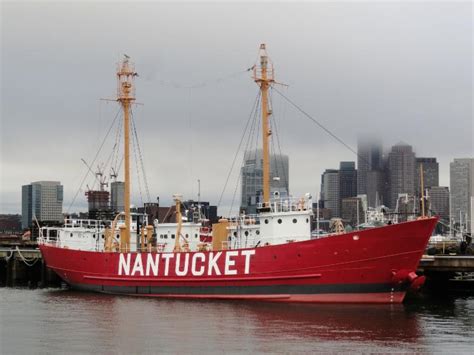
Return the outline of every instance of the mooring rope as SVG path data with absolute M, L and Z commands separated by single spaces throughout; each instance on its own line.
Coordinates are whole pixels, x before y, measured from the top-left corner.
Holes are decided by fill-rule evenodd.
M 4 258 L 7 262 L 12 258 L 13 254 L 13 250 L 11 250 L 10 253 L 10 255 L 4 257 Z
M 20 250 L 18 246 L 16 246 L 16 251 L 22 260 L 27 266 L 31 267 L 35 265 L 38 262 L 39 258 L 40 257 L 35 257 L 28 259 L 25 257 L 23 255 Z M 13 256 L 13 251 L 12 254 Z

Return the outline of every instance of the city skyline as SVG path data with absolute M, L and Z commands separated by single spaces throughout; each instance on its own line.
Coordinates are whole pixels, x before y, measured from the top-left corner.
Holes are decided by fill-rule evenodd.
M 115 86 L 114 64 L 124 52 L 131 56 L 140 75 L 137 79 L 137 100 L 146 104 L 136 108 L 137 126 L 141 139 L 152 201 L 157 195 L 167 205 L 173 193 L 180 192 L 188 198 L 197 198 L 197 179 L 201 181 L 202 197 L 217 202 L 257 90 L 246 69 L 253 66 L 259 43 L 266 42 L 275 67 L 277 80 L 290 85 L 280 90 L 352 147 L 356 148 L 357 134 L 366 132 L 378 134 L 388 147 L 401 140 L 412 144 L 417 156 L 437 157 L 440 168 L 440 185 L 449 186 L 449 164 L 453 159 L 473 156 L 472 138 L 471 37 L 470 4 L 402 4 L 386 3 L 376 7 L 361 3 L 278 4 L 272 7 L 272 15 L 290 14 L 288 23 L 279 26 L 270 19 L 262 26 L 256 11 L 249 14 L 246 4 L 198 5 L 174 6 L 170 4 L 136 4 L 134 19 L 128 16 L 128 6 L 104 4 L 25 4 L 3 3 L 4 20 L 2 24 L 2 88 L 1 129 L 1 213 L 21 211 L 21 185 L 37 180 L 60 180 L 64 186 L 64 207 L 68 208 L 86 171 L 81 158 L 90 162 L 118 107 L 98 100 L 104 97 L 113 97 Z M 274 94 L 274 117 L 279 126 L 282 148 L 292 161 L 290 190 L 296 197 L 308 192 L 319 195 L 319 176 L 328 167 L 337 168 L 338 162 L 356 160 L 354 155 Z M 196 21 L 205 21 L 210 25 L 193 33 L 178 29 L 181 22 L 197 29 Z M 87 210 L 84 186 L 72 210 Z M 117 39 L 116 33 L 125 19 L 130 21 L 126 37 Z M 86 13 L 89 19 L 87 31 L 79 31 Z M 232 192 L 227 190 L 222 207 L 231 202 Z M 295 32 L 301 33 L 300 41 L 291 41 Z M 201 162 L 219 162 L 217 169 Z M 237 181 L 238 173 L 233 173 L 231 186 Z M 141 34 L 146 30 L 150 37 L 144 40 Z M 57 23 L 66 24 L 57 31 Z M 177 138 L 186 144 L 176 145 Z M 170 150 L 176 152 L 170 160 Z

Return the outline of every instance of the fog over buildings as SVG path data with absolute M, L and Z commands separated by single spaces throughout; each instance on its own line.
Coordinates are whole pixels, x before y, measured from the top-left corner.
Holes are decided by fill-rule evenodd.
M 401 141 L 413 146 L 417 157 L 436 157 L 439 164 L 439 185 L 449 187 L 449 163 L 455 158 L 473 157 L 472 72 L 472 2 L 347 2 L 283 3 L 134 3 L 100 2 L 54 3 L 44 2 L 26 3 L 1 2 L 1 87 L 0 214 L 21 212 L 21 186 L 37 180 L 61 181 L 64 188 L 64 211 L 68 208 L 87 170 L 80 158 L 91 162 L 118 109 L 117 104 L 98 100 L 115 97 L 115 65 L 125 52 L 131 57 L 140 76 L 136 80 L 137 101 L 145 104 L 133 109 L 152 200 L 158 195 L 163 203 L 172 202 L 172 193 L 182 193 L 186 199 L 196 199 L 198 178 L 203 199 L 214 203 L 218 201 L 258 89 L 246 69 L 255 64 L 259 43 L 265 43 L 275 66 L 276 80 L 290 85 L 277 88 L 356 150 L 358 134 L 376 135 L 387 148 Z M 281 149 L 290 159 L 289 189 L 296 197 L 308 192 L 318 197 L 321 173 L 328 167 L 337 168 L 340 161 L 357 161 L 355 155 L 273 93 L 273 117 L 279 130 Z M 241 171 L 237 165 L 224 194 L 222 205 L 229 206 Z M 85 183 L 72 210 L 86 210 Z M 137 184 L 133 188 L 133 203 L 141 204 Z M 101 159 L 105 161 L 113 142 L 104 148 Z M 237 162 L 243 160 L 243 149 Z

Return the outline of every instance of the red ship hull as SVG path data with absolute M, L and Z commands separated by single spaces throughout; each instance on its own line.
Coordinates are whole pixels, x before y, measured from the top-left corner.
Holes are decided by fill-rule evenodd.
M 276 302 L 349 303 L 399 303 L 403 301 L 406 291 L 410 286 L 422 284 L 421 280 L 414 274 L 436 223 L 436 217 L 306 241 L 248 249 L 205 252 L 173 253 L 113 253 L 73 250 L 42 244 L 40 248 L 47 265 L 72 287 L 76 289 L 99 292 L 154 297 L 262 300 Z

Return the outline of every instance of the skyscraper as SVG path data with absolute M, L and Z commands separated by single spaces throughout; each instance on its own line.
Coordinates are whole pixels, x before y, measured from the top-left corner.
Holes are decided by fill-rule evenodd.
M 124 186 L 125 188 L 124 182 L 116 181 L 115 181 L 111 183 L 111 198 L 110 202 L 111 206 L 111 210 L 115 212 L 123 212 L 124 210 Z
M 246 151 L 244 157 L 244 165 L 241 169 L 241 208 L 248 214 L 252 214 L 256 213 L 256 208 L 258 203 L 262 202 L 263 190 L 263 156 L 261 148 L 253 151 Z M 287 155 L 270 154 L 270 188 L 271 196 L 277 193 L 282 197 L 288 196 L 289 192 L 289 159 Z
M 400 143 L 392 147 L 391 151 L 388 156 L 388 168 L 389 196 L 388 206 L 395 209 L 399 193 L 400 194 L 406 194 L 414 196 L 416 187 L 415 176 L 415 154 L 411 146 L 403 143 Z
M 442 222 L 447 225 L 449 224 L 449 213 L 450 215 L 449 208 L 450 210 L 449 201 L 449 188 L 445 187 L 433 186 L 428 189 L 429 201 L 430 208 L 432 212 L 436 215 L 440 217 Z
M 30 184 L 22 186 L 22 228 L 26 228 L 31 227 L 33 219 L 44 222 L 61 222 L 63 219 L 62 211 L 63 195 L 63 186 L 57 181 L 37 181 Z
M 384 197 L 386 190 L 386 180 L 384 171 L 378 170 L 372 170 L 367 172 L 367 189 L 366 193 L 368 206 L 372 207 L 376 207 L 387 202 L 384 201 Z
M 423 166 L 423 178 L 424 188 L 427 189 L 432 187 L 439 186 L 439 165 L 436 158 L 432 158 L 416 157 L 416 173 L 415 177 L 416 181 L 416 195 L 421 197 L 421 166 Z
M 450 176 L 451 205 L 452 218 L 459 224 L 461 219 L 464 226 L 466 221 L 470 221 L 470 216 L 474 211 L 471 211 L 471 199 L 474 195 L 474 158 L 465 158 L 463 159 L 454 159 L 454 161 L 450 163 Z
M 362 200 L 360 197 L 351 197 L 342 199 L 341 206 L 341 218 L 346 222 L 353 226 L 356 226 L 363 222 L 365 218 L 364 215 L 364 208 Z
M 357 171 L 355 168 L 355 162 L 347 161 L 341 161 L 340 164 L 339 174 L 339 178 L 340 188 L 339 186 L 340 194 L 340 198 L 341 200 L 348 197 L 353 197 L 357 196 Z
M 340 199 L 340 194 L 339 171 L 335 169 L 327 169 L 322 175 L 321 184 L 321 199 L 323 203 L 323 208 L 331 209 L 331 217 L 340 217 L 340 208 L 341 204 Z
M 376 138 L 367 136 L 362 136 L 358 138 L 358 143 L 357 182 L 357 193 L 360 195 L 367 195 L 368 204 L 372 207 L 375 207 L 376 200 L 381 201 L 384 194 L 384 187 L 383 180 L 384 176 L 383 171 L 383 157 L 382 144 L 380 140 Z M 375 181 L 376 184 L 371 183 Z M 371 182 L 369 183 L 369 178 Z

